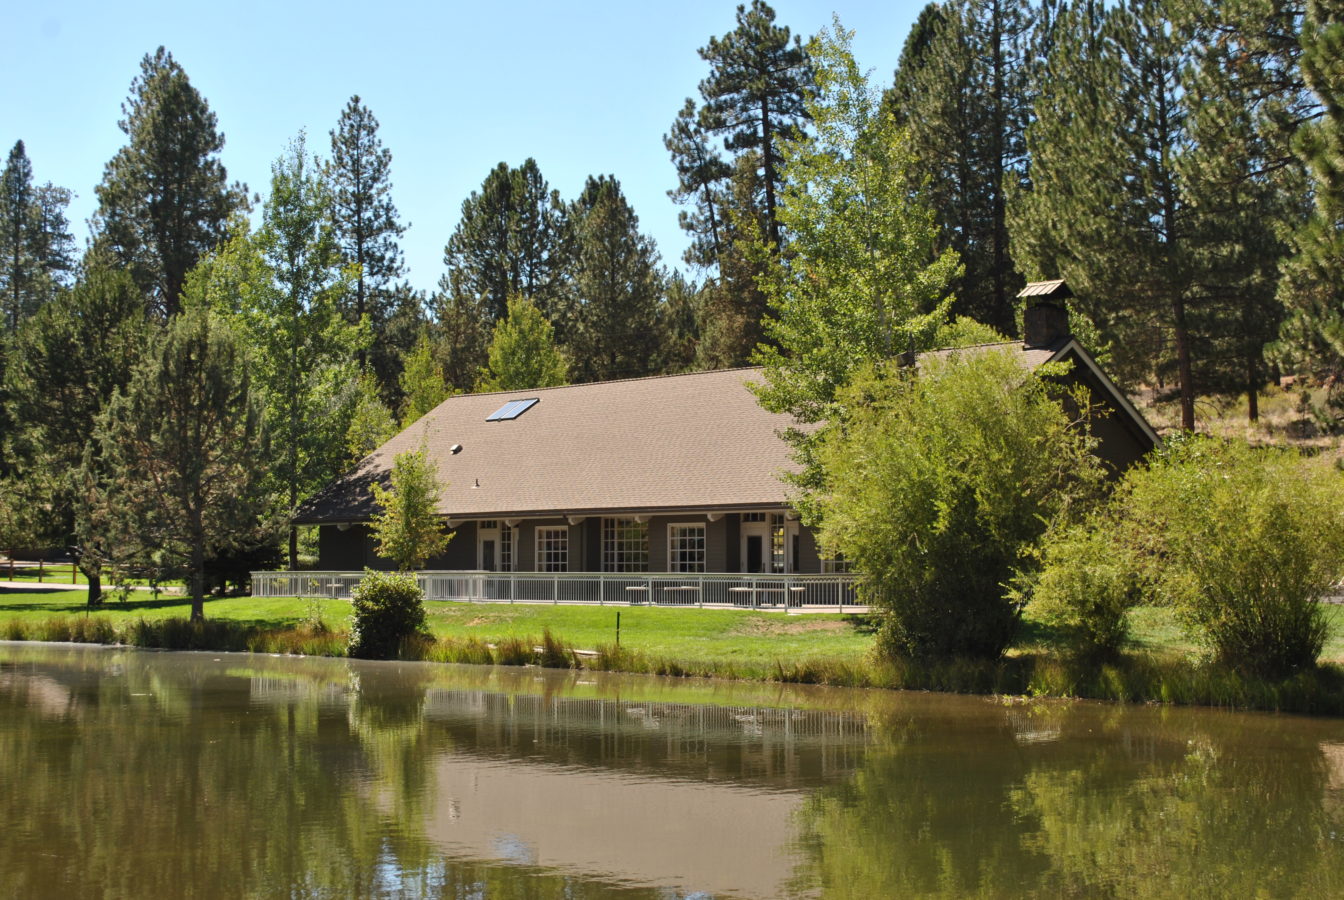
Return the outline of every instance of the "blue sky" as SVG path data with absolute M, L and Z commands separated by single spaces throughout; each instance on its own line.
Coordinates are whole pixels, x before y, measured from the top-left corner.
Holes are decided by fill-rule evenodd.
M 402 241 L 413 285 L 430 290 L 442 273 L 442 249 L 458 219 L 462 201 L 501 159 L 515 165 L 532 155 L 549 181 L 567 199 L 576 195 L 588 174 L 615 174 L 669 267 L 678 264 L 686 242 L 677 225 L 677 207 L 665 196 L 675 177 L 661 137 L 707 71 L 696 48 L 733 28 L 736 3 L 723 0 L 668 3 L 569 2 L 457 3 L 167 2 L 94 3 L 51 0 L 11 7 L 0 40 L 0 141 L 3 151 L 24 139 L 38 182 L 51 181 L 77 192 L 69 212 L 73 230 L 82 244 L 104 164 L 125 141 L 116 124 L 141 57 L 162 43 L 174 54 L 215 111 L 227 142 L 222 156 L 230 176 L 265 194 L 271 163 L 300 129 L 307 129 L 310 150 L 327 153 L 329 133 L 349 96 L 357 92 L 380 120 L 382 140 L 393 152 L 394 200 L 410 229 Z M 829 23 L 834 11 L 855 34 L 855 55 L 884 84 L 894 68 L 907 32 L 923 3 L 915 0 L 853 4 L 778 0 L 776 21 L 807 37 Z

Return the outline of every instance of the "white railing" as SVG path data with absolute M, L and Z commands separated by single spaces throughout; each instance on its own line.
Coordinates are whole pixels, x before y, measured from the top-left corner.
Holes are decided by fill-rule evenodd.
M 414 573 L 429 600 L 542 604 L 781 609 L 825 608 L 843 610 L 857 605 L 854 574 L 783 574 L 779 575 L 643 573 L 578 573 L 422 571 Z M 363 573 L 302 571 L 255 572 L 251 573 L 253 597 L 347 598 L 363 577 Z

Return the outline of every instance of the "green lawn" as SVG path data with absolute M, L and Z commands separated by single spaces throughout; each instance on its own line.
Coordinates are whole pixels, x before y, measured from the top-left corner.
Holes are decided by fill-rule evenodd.
M 438 637 L 474 637 L 490 642 L 509 637 L 539 637 L 545 628 L 578 650 L 615 642 L 616 615 L 620 614 L 622 647 L 656 657 L 673 658 L 683 662 L 712 661 L 749 667 L 770 666 L 777 660 L 793 663 L 811 660 L 860 660 L 874 641 L 870 623 L 862 617 L 827 614 L 790 615 L 753 611 L 447 603 L 428 602 L 430 630 Z M 132 594 L 127 601 L 109 600 L 103 609 L 90 613 L 84 605 L 84 590 L 30 592 L 0 592 L 0 623 L 12 619 L 40 620 L 65 615 L 106 617 L 114 623 L 144 618 L 149 620 L 189 615 L 189 602 L 180 596 L 153 598 L 147 594 Z M 226 598 L 206 600 L 206 617 L 269 627 L 283 627 L 301 622 L 316 608 L 329 626 L 344 630 L 350 604 L 340 600 Z M 1168 609 L 1145 607 L 1132 613 L 1135 642 L 1139 649 L 1185 653 L 1197 649 L 1197 644 L 1181 629 Z M 1327 606 L 1331 629 L 1322 660 L 1344 662 L 1344 606 Z M 1046 629 L 1041 624 L 1027 620 L 1022 646 L 1030 649 L 1041 645 Z

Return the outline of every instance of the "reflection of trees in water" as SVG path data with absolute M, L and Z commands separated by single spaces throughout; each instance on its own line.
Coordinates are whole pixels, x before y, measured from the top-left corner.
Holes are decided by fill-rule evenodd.
M 794 882 L 798 890 L 819 886 L 826 897 L 1004 897 L 1030 895 L 1084 897 L 1344 896 L 1344 818 L 1319 740 L 1331 723 L 1226 715 L 1200 711 L 1064 706 L 1003 710 L 998 721 L 972 727 L 928 729 L 913 721 L 887 723 L 886 737 L 851 781 L 815 794 L 800 813 L 805 853 Z
M 353 715 L 300 684 L 257 703 L 249 679 L 226 676 L 208 657 L 166 669 L 133 653 L 119 655 L 119 673 L 51 666 L 42 673 L 46 682 L 60 683 L 71 697 L 67 716 L 55 727 L 44 707 L 30 705 L 20 678 L 0 690 L 0 810 L 7 832 L 0 844 L 0 893 L 9 896 L 231 896 L 286 895 L 358 896 L 376 893 L 395 858 L 397 871 L 423 864 L 429 854 L 414 817 L 392 823 L 376 809 L 375 792 L 390 798 L 391 817 L 415 806 L 400 795 L 422 784 L 382 760 L 381 729 L 404 725 L 405 710 L 384 708 L 377 699 L 356 701 Z

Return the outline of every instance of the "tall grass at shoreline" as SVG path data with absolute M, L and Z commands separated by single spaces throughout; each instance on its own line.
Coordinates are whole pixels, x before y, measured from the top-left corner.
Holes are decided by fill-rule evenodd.
M 870 656 L 847 659 L 776 660 L 772 665 L 723 659 L 675 659 L 613 644 L 601 644 L 591 650 L 579 650 L 546 628 L 540 637 L 512 636 L 489 641 L 474 636 L 434 638 L 422 635 L 403 642 L 397 658 L 405 661 L 576 669 L 642 674 L 956 693 L 1162 703 L 1324 715 L 1344 715 L 1344 667 L 1329 662 L 1278 680 L 1252 676 L 1209 661 L 1172 653 L 1137 650 L 1102 662 L 1042 651 L 1013 654 L 997 661 L 957 660 L 933 662 L 875 660 Z M 219 619 L 194 624 L 185 618 L 139 619 L 115 623 L 99 617 L 55 616 L 45 619 L 12 619 L 0 625 L 0 640 L 112 644 L 155 649 L 227 651 L 345 657 L 349 635 L 313 621 L 289 627 L 270 627 Z

